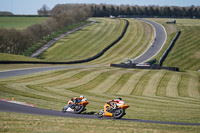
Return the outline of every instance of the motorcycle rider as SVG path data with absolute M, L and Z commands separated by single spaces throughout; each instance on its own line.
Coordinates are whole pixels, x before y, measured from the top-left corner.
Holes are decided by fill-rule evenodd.
M 116 99 L 112 100 L 108 100 L 107 103 L 114 109 L 116 109 L 118 105 L 119 106 L 124 105 L 126 103 L 121 99 L 123 98 L 119 97 Z M 114 102 L 114 105 L 111 105 L 110 102 Z
M 73 110 L 73 106 L 76 105 L 76 104 L 81 102 L 82 101 L 87 101 L 87 99 L 82 95 L 79 97 L 71 98 L 68 102 L 67 110 L 70 106 Z

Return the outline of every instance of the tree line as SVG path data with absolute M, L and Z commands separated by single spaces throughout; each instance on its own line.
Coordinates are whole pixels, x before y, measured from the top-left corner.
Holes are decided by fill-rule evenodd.
M 11 12 L 5 11 L 0 11 L 0 16 L 10 16 L 15 15 Z
M 122 6 L 110 5 L 101 4 L 99 5 L 90 5 L 91 11 L 93 13 L 92 16 L 95 17 L 103 17 L 112 15 L 115 16 L 122 15 L 141 16 L 149 16 L 154 17 L 152 16 L 165 17 L 188 17 L 192 18 L 194 17 L 199 18 L 200 16 L 200 6 L 195 6 L 193 5 L 188 7 L 170 6 L 139 6 L 121 5 Z
M 35 24 L 23 30 L 1 28 L 0 31 L 0 52 L 2 53 L 21 54 L 23 55 L 25 50 L 27 49 L 36 43 L 43 40 L 46 37 L 57 31 L 74 24 L 84 21 L 86 21 L 89 16 L 91 15 L 87 12 L 89 12 L 87 8 L 81 5 L 75 5 L 66 4 L 62 5 L 57 5 L 52 9 L 51 13 L 51 17 L 50 17 L 44 22 L 39 24 Z

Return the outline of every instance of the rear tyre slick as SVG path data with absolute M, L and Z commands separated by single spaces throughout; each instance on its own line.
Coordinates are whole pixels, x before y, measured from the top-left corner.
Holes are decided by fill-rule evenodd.
M 97 114 L 98 119 L 99 118 L 103 117 L 102 111 L 99 111 Z

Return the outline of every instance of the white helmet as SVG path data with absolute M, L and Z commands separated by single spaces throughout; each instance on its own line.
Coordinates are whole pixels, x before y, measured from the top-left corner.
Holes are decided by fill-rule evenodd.
M 84 98 L 83 94 L 82 96 L 81 94 L 80 98 Z
M 87 99 L 85 98 L 83 99 L 81 100 L 83 101 L 87 101 Z

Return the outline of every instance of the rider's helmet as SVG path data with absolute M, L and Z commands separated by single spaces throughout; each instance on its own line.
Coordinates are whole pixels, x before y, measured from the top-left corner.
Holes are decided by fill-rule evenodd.
M 87 99 L 85 98 L 81 101 L 87 101 Z
M 82 96 L 81 94 L 80 98 L 84 98 L 83 94 Z
M 120 97 L 116 98 L 119 100 L 122 100 L 122 98 Z

